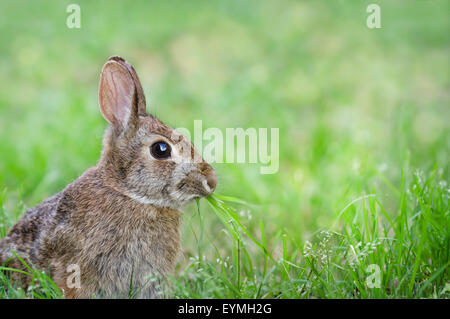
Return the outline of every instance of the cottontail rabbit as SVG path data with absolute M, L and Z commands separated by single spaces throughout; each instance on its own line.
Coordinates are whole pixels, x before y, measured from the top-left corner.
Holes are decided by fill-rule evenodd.
M 101 74 L 99 88 L 99 104 L 102 115 L 110 124 L 105 133 L 102 153 L 97 165 L 89 169 L 59 193 L 47 199 L 27 212 L 0 243 L 0 264 L 6 264 L 10 267 L 24 269 L 23 264 L 15 257 L 14 252 L 39 269 L 44 270 L 65 293 L 68 298 L 89 298 L 99 296 L 108 298 L 127 297 L 131 286 L 140 292 L 139 297 L 146 298 L 158 297 L 159 291 L 151 276 L 161 277 L 173 271 L 180 248 L 180 207 L 196 198 L 210 195 L 216 187 L 217 181 L 213 168 L 205 162 L 187 139 L 151 115 L 147 114 L 144 92 L 137 75 L 131 65 L 119 57 L 111 57 L 104 65 Z M 73 265 L 80 270 L 79 287 L 74 287 L 68 279 L 76 270 Z M 31 278 L 12 272 L 12 278 L 27 287 Z

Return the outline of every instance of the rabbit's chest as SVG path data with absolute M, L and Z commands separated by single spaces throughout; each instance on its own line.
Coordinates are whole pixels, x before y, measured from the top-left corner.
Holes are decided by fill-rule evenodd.
M 113 237 L 109 231 L 108 245 L 104 246 L 105 249 L 94 258 L 94 266 L 97 272 L 101 272 L 101 282 L 100 286 L 106 287 L 110 294 L 129 292 L 130 287 L 142 290 L 152 294 L 155 290 L 154 285 L 163 277 L 167 274 L 173 271 L 180 249 L 180 236 L 178 226 L 178 220 L 171 219 L 167 220 L 167 215 L 166 218 L 148 221 L 131 222 L 126 225 L 122 224 L 122 228 L 115 231 Z M 102 245 L 95 245 L 98 247 Z

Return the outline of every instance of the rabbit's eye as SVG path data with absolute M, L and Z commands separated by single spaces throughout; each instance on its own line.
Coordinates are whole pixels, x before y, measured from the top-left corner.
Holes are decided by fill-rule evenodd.
M 171 149 L 170 145 L 164 142 L 155 142 L 155 143 L 151 145 L 150 150 L 152 156 L 157 159 L 165 159 L 170 157 L 171 155 Z

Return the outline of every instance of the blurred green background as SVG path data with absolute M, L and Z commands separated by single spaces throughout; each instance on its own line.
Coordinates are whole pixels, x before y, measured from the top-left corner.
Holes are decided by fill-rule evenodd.
M 449 20 L 450 4 L 449 0 L 356 1 L 77 1 L 81 8 L 81 29 L 69 29 L 66 25 L 68 1 L 4 1 L 0 4 L 0 188 L 7 188 L 10 200 L 5 205 L 16 206 L 20 198 L 28 208 L 59 191 L 97 161 L 100 155 L 102 134 L 107 124 L 98 110 L 97 89 L 101 67 L 109 56 L 120 55 L 134 65 L 142 81 L 148 100 L 148 111 L 173 127 L 193 128 L 194 119 L 203 119 L 203 127 L 280 128 L 280 169 L 276 175 L 260 175 L 258 165 L 214 164 L 219 176 L 217 193 L 238 197 L 258 205 L 245 219 L 249 227 L 263 219 L 268 239 L 283 231 L 298 240 L 306 240 L 319 229 L 331 227 L 340 211 L 355 198 L 375 191 L 389 207 L 396 205 L 389 184 L 398 186 L 402 169 L 409 171 L 439 168 L 444 180 L 448 180 L 449 130 Z M 368 29 L 366 7 L 370 2 L 381 5 L 381 29 Z M 206 216 L 207 233 L 214 239 L 222 226 L 212 213 Z M 185 223 L 184 248 L 188 255 L 194 248 L 192 236 Z

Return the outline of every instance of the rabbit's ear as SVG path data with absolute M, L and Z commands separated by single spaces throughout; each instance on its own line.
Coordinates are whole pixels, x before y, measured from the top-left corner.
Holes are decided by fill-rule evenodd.
M 115 57 L 110 59 L 103 67 L 100 80 L 99 89 L 99 101 L 100 109 L 105 119 L 116 129 L 121 130 L 125 128 L 132 122 L 138 118 L 139 114 L 145 113 L 145 99 L 143 96 L 142 88 L 137 77 L 137 75 L 133 76 L 134 71 L 130 72 L 131 67 L 122 59 L 119 60 Z
M 146 115 L 146 101 L 143 89 L 141 83 L 137 74 L 133 67 L 126 61 L 122 58 L 118 56 L 113 56 L 109 58 L 109 61 L 115 61 L 123 66 L 127 68 L 131 75 L 136 89 L 136 94 L 137 94 L 136 98 L 137 100 L 138 114 L 141 115 Z

